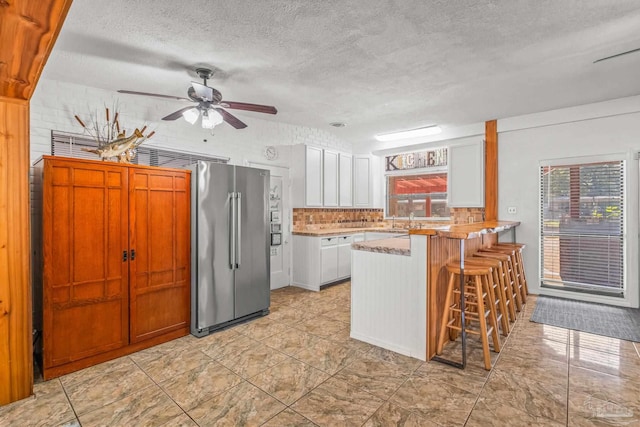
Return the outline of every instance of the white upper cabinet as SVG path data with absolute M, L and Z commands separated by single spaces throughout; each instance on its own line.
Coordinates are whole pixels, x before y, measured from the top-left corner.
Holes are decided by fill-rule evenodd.
M 353 162 L 354 168 L 354 206 L 359 207 L 370 207 L 372 204 L 372 179 L 371 175 L 372 171 L 371 160 L 370 156 L 362 155 L 356 155 Z
M 304 173 L 305 193 L 305 205 L 312 207 L 323 207 L 323 151 L 322 149 L 310 146 L 305 146 Z
M 349 154 L 339 153 L 339 206 L 344 207 L 349 207 L 353 206 L 353 156 Z
M 340 155 L 336 152 L 324 149 L 324 167 L 323 165 L 324 184 L 323 188 L 324 192 L 324 196 L 323 203 L 325 207 L 338 207 L 339 176 L 338 161 Z
M 480 140 L 476 142 L 460 145 L 448 146 L 448 207 L 484 207 L 484 142 Z

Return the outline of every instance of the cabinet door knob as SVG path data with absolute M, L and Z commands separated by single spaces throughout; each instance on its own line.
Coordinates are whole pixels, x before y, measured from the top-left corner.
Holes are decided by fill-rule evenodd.
M 130 257 L 131 261 L 134 261 L 135 260 L 136 252 L 134 248 L 133 250 L 132 248 Z
M 127 261 L 128 254 L 126 250 L 124 252 L 123 250 L 122 261 L 125 262 Z

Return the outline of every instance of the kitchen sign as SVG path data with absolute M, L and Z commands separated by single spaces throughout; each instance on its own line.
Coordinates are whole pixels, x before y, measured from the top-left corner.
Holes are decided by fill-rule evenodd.
M 386 157 L 385 168 L 387 172 L 393 171 L 443 166 L 447 166 L 447 148 L 441 148 L 436 150 L 420 152 L 400 154 Z

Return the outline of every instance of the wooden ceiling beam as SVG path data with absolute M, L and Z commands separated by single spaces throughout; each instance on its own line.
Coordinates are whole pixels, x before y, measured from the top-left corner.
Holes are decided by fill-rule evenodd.
M 0 96 L 26 100 L 30 99 L 68 11 L 73 0 L 0 0 L 0 57 Z

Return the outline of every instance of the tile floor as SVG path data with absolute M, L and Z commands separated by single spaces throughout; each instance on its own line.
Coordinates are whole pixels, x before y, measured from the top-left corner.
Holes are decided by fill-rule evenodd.
M 0 408 L 0 426 L 239 426 L 243 425 L 286 426 L 561 426 L 640 425 L 640 358 L 637 344 L 528 322 L 536 298 L 532 296 L 499 355 L 493 354 L 495 365 L 491 373 L 483 370 L 479 345 L 470 343 L 468 369 L 461 371 L 436 362 L 425 363 L 349 338 L 350 285 L 346 283 L 315 293 L 290 287 L 272 292 L 272 314 L 200 339 L 189 336 L 35 386 L 35 396 Z M 448 344 L 446 351 L 450 356 L 460 351 L 458 343 Z

